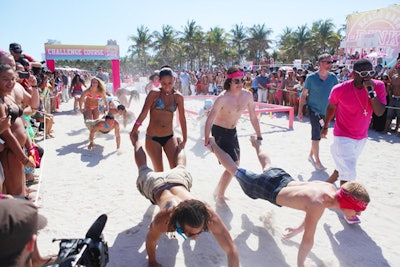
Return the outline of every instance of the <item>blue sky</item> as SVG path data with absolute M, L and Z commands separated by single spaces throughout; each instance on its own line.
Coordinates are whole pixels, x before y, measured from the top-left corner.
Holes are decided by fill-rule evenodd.
M 10 43 L 15 42 L 20 43 L 24 52 L 41 61 L 44 51 L 44 44 L 49 39 L 54 39 L 69 45 L 105 45 L 108 39 L 115 39 L 120 47 L 120 55 L 125 57 L 129 46 L 133 44 L 128 40 L 129 36 L 136 35 L 136 29 L 141 25 L 147 26 L 151 32 L 160 31 L 163 24 L 169 24 L 180 32 L 188 21 L 194 20 L 205 31 L 217 26 L 229 31 L 237 24 L 242 24 L 248 28 L 256 24 L 264 24 L 273 31 L 270 39 L 276 39 L 286 26 L 293 29 L 305 24 L 311 26 L 312 22 L 319 20 L 331 19 L 339 29 L 346 21 L 346 16 L 355 12 L 362 12 L 391 6 L 400 2 L 393 0 L 368 1 L 364 0 L 340 0 L 332 1 L 310 0 L 299 1 L 287 0 L 283 2 L 277 1 L 258 0 L 253 2 L 233 0 L 202 0 L 198 1 L 182 0 L 156 1 L 118 0 L 104 2 L 97 0 L 51 0 L 22 0 L 18 1 L 10 0 L 1 0 L 1 17 L 3 22 L 0 28 L 0 48 L 7 51 Z

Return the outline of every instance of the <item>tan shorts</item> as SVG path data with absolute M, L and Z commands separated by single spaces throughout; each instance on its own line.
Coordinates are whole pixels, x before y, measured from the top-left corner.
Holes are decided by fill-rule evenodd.
M 157 189 L 166 184 L 178 184 L 183 185 L 189 192 L 192 185 L 192 178 L 190 174 L 183 165 L 179 165 L 173 169 L 162 172 L 155 172 L 147 166 L 144 165 L 139 168 L 139 175 L 136 182 L 139 192 L 152 202 L 152 204 L 156 204 L 154 197 L 154 193 Z

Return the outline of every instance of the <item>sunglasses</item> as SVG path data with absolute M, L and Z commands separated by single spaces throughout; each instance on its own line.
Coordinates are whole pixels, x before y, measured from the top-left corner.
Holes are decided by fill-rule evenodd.
M 376 73 L 375 70 L 365 71 L 358 71 L 354 70 L 354 72 L 358 74 L 359 76 L 363 78 L 368 76 L 372 77 Z
M 176 228 L 177 228 L 176 230 L 179 235 L 182 236 L 185 241 L 188 238 L 190 238 L 194 236 L 200 235 L 203 231 L 201 231 L 197 233 L 187 233 L 185 234 L 183 230 L 180 226 L 177 220 L 176 223 Z
M 234 84 L 238 84 L 246 82 L 243 80 L 245 79 L 232 79 L 232 81 Z
M 335 62 L 333 61 L 320 61 L 328 64 L 333 64 Z

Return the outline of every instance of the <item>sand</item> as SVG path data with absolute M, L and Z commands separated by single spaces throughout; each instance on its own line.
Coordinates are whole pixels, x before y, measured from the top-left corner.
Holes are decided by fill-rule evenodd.
M 95 148 L 91 151 L 87 150 L 89 132 L 84 125 L 82 115 L 72 111 L 72 100 L 62 104 L 59 112 L 55 113 L 54 138 L 40 141 L 45 150 L 42 167 L 36 171 L 40 176 L 40 184 L 33 187 L 37 189 L 37 201 L 41 212 L 48 220 L 47 227 L 39 232 L 38 243 L 42 254 L 53 254 L 58 252 L 58 242 L 51 243 L 53 238 L 83 238 L 91 225 L 100 214 L 107 213 L 108 220 L 103 233 L 109 247 L 110 259 L 108 266 L 147 266 L 145 238 L 149 224 L 158 210 L 136 190 L 137 169 L 134 162 L 133 149 L 129 139 L 130 125 L 121 131 L 121 151 L 117 154 L 114 134 L 96 135 Z M 400 266 L 400 258 L 398 238 L 400 216 L 399 177 L 400 136 L 379 134 L 370 130 L 368 141 L 358 163 L 358 181 L 366 185 L 371 197 L 371 203 L 361 217 L 362 223 L 358 225 L 348 225 L 341 214 L 331 210 L 326 210 L 317 227 L 314 245 L 305 262 L 311 266 Z M 293 237 L 289 242 L 280 239 L 286 227 L 299 226 L 305 213 L 284 207 L 280 208 L 262 200 L 252 200 L 245 195 L 236 181 L 232 180 L 227 191 L 229 199 L 225 205 L 216 205 L 212 194 L 223 170 L 212 153 L 206 150 L 200 137 L 201 122 L 193 115 L 187 115 L 189 139 L 186 146 L 187 166 L 194 179 L 192 191 L 198 198 L 207 202 L 215 208 L 227 226 L 238 248 L 241 266 L 249 267 L 268 266 L 295 266 L 301 235 Z M 326 172 L 318 171 L 306 160 L 311 146 L 309 122 L 294 122 L 294 129 L 288 129 L 287 113 L 280 113 L 275 116 L 266 113 L 259 118 L 264 139 L 263 145 L 269 152 L 274 166 L 283 168 L 296 179 L 304 181 L 326 180 L 335 167 L 330 153 L 330 145 L 333 139 L 331 128 L 327 139 L 322 140 L 320 146 L 320 156 L 324 165 L 328 168 Z M 177 266 L 227 266 L 225 255 L 210 233 L 203 233 L 196 242 L 180 238 L 169 240 L 165 235 L 158 241 L 157 258 L 164 267 Z M 248 139 L 254 132 L 247 117 L 243 117 L 237 127 L 242 156 L 241 166 L 257 172 L 262 170 L 253 151 Z M 194 110 L 200 109 L 204 100 L 189 100 L 184 104 Z M 141 94 L 141 101 L 130 108 L 136 115 L 140 112 L 145 96 Z M 148 120 L 144 120 L 140 137 L 143 141 Z M 180 135 L 180 127 L 175 127 L 176 134 Z

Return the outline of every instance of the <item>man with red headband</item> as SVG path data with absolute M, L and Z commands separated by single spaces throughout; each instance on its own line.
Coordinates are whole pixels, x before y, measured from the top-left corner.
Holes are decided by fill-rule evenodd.
M 305 221 L 298 228 L 286 228 L 287 233 L 283 235 L 282 239 L 288 239 L 304 231 L 303 237 L 300 245 L 297 260 L 297 266 L 303 266 L 307 256 L 313 246 L 315 233 L 317 224 L 323 213 L 326 208 L 332 209 L 341 210 L 346 220 L 350 219 L 364 211 L 370 201 L 368 193 L 362 185 L 356 182 L 346 182 L 338 191 L 332 183 L 318 181 L 304 182 L 294 180 L 290 175 L 280 168 L 271 167 L 271 162 L 267 153 L 261 149 L 261 142 L 253 135 L 250 140 L 257 153 L 258 158 L 262 166 L 263 170 L 262 174 L 257 174 L 251 171 L 238 167 L 228 154 L 223 151 L 216 143 L 214 138 L 210 137 L 210 142 L 209 149 L 214 152 L 220 162 L 231 174 L 235 176 L 246 195 L 254 199 L 264 199 L 280 207 L 284 206 L 295 209 L 305 211 Z
M 224 91 L 217 97 L 206 121 L 204 134 L 205 140 L 205 145 L 207 146 L 209 142 L 210 132 L 215 139 L 217 144 L 227 153 L 228 153 L 235 163 L 239 166 L 240 152 L 239 143 L 237 138 L 236 125 L 244 110 L 248 110 L 251 123 L 256 133 L 258 139 L 262 140 L 259 122 L 255 112 L 253 96 L 251 92 L 243 88 L 244 77 L 244 73 L 240 66 L 235 65 L 228 69 L 226 79 L 224 83 Z M 215 199 L 225 201 L 225 192 L 232 178 L 232 176 L 226 169 L 221 177 L 218 185 L 215 191 Z

